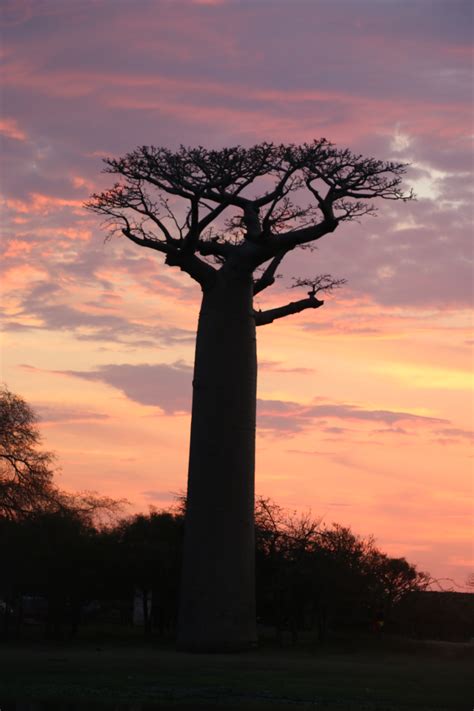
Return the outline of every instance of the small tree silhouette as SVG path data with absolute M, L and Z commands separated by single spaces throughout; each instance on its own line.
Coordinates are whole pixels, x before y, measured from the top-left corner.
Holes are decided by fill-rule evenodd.
M 40 513 L 68 512 L 90 522 L 115 517 L 126 502 L 111 499 L 89 491 L 71 493 L 60 490 L 54 481 L 55 467 L 55 457 L 53 453 L 41 450 L 41 436 L 35 411 L 22 397 L 11 392 L 6 385 L 0 385 L 0 519 L 21 520 Z
M 105 172 L 120 177 L 110 190 L 92 195 L 86 207 L 105 217 L 110 234 L 120 233 L 139 246 L 163 253 L 165 264 L 180 268 L 202 287 L 202 300 L 196 342 L 185 539 L 179 634 L 179 645 L 185 649 L 216 650 L 244 648 L 255 644 L 254 541 L 254 471 L 257 361 L 255 328 L 310 308 L 320 308 L 324 302 L 318 296 L 344 283 L 327 275 L 296 281 L 295 286 L 309 287 L 307 297 L 267 311 L 255 310 L 252 299 L 275 282 L 276 273 L 286 255 L 296 248 L 306 248 L 344 223 L 375 212 L 371 199 L 408 200 L 413 196 L 400 188 L 406 165 L 361 157 L 321 139 L 301 146 L 264 143 L 248 148 L 238 146 L 219 150 L 181 147 L 177 152 L 161 147 L 142 146 L 118 159 L 105 159 Z

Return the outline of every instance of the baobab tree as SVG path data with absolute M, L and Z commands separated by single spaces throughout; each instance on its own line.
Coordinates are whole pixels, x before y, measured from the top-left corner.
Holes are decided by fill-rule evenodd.
M 401 183 L 406 165 L 362 157 L 322 139 L 298 146 L 262 143 L 247 149 L 240 146 L 215 150 L 182 147 L 175 152 L 163 147 L 142 146 L 118 159 L 105 159 L 105 172 L 119 177 L 111 189 L 92 195 L 87 208 L 106 217 L 107 228 L 137 244 L 164 254 L 164 264 L 181 269 L 201 286 L 202 298 L 196 340 L 184 552 L 178 643 L 181 648 L 195 650 L 231 650 L 254 646 L 256 639 L 254 575 L 254 473 L 256 418 L 256 328 L 304 310 L 320 308 L 324 302 L 318 297 L 343 283 L 326 274 L 295 281 L 295 286 L 308 288 L 306 297 L 266 311 L 254 309 L 254 296 L 271 286 L 286 255 L 294 249 L 307 247 L 345 223 L 375 212 L 371 199 L 408 200 L 412 194 L 403 192 Z

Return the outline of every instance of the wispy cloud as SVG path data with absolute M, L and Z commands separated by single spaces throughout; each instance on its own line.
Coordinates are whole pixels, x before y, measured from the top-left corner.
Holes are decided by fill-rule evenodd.
M 321 426 L 324 432 L 331 434 L 340 434 L 348 430 L 337 426 L 326 426 L 327 420 L 345 420 L 356 423 L 363 423 L 378 422 L 393 426 L 398 423 L 412 423 L 418 425 L 433 425 L 447 423 L 443 419 L 421 415 L 414 413 L 384 409 L 370 409 L 355 405 L 343 403 L 304 404 L 293 402 L 277 400 L 260 400 L 258 402 L 258 424 L 262 431 L 296 433 L 306 429 Z
M 98 421 L 111 419 L 109 415 L 91 410 L 83 409 L 78 407 L 54 404 L 33 403 L 34 410 L 38 414 L 41 424 L 55 424 L 59 423 L 63 424 L 67 423 L 87 421 Z
M 14 119 L 4 118 L 0 120 L 0 134 L 3 134 L 3 136 L 19 141 L 23 141 L 27 140 L 27 136 L 25 132 L 20 129 L 17 122 Z

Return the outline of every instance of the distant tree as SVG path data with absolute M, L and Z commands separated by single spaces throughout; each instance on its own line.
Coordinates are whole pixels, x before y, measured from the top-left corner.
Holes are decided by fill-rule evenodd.
M 321 521 L 308 515 L 290 514 L 269 498 L 257 497 L 255 514 L 256 534 L 257 606 L 258 617 L 264 622 L 275 627 L 279 640 L 282 641 L 284 632 L 290 632 L 293 643 L 297 640 L 298 632 L 306 626 L 311 626 L 314 601 L 313 581 L 315 570 L 313 551 Z
M 100 579 L 103 563 L 97 555 L 97 532 L 93 525 L 76 512 L 69 509 L 35 511 L 26 517 L 0 520 L 0 555 L 2 562 L 2 574 L 0 580 L 0 596 L 8 605 L 10 616 L 14 618 L 16 635 L 20 635 L 24 614 L 24 597 L 41 599 L 45 605 L 45 632 L 48 637 L 59 638 L 65 635 L 74 637 L 78 630 L 84 605 L 97 595 L 97 584 Z M 9 619 L 5 617 L 4 634 L 11 632 Z
M 82 602 L 89 593 L 85 590 L 91 584 L 87 572 L 90 567 L 92 534 L 95 530 L 94 526 L 115 519 L 126 503 L 90 492 L 70 493 L 59 489 L 54 480 L 54 454 L 41 450 L 41 437 L 35 412 L 27 402 L 3 385 L 0 389 L 0 559 L 2 563 L 2 573 L 0 577 L 0 598 L 3 609 L 3 632 L 10 633 L 12 617 L 16 619 L 16 633 L 21 629 L 23 595 L 32 593 L 42 595 L 47 599 L 51 634 L 57 634 L 63 624 L 66 607 L 73 633 L 77 628 Z
M 92 491 L 86 491 L 73 493 L 60 490 L 54 481 L 54 454 L 41 450 L 41 436 L 38 425 L 38 418 L 33 409 L 24 399 L 10 391 L 5 384 L 0 389 L 0 518 L 16 519 L 23 518 L 42 512 L 53 512 L 58 511 L 69 512 L 89 522 L 103 521 L 116 516 L 127 502 L 99 495 Z
M 381 619 L 388 619 L 394 607 L 411 592 L 417 592 L 427 589 L 432 581 L 431 576 L 418 570 L 403 557 L 399 558 L 391 557 L 373 547 L 367 552 L 364 562 L 367 576 L 370 582 L 367 586 L 369 594 L 374 599 L 372 604 Z
M 121 588 L 127 591 L 130 600 L 137 590 L 141 596 L 143 615 L 144 631 L 146 636 L 150 635 L 153 629 L 162 635 L 176 628 L 179 573 L 181 561 L 182 529 L 182 516 L 174 512 L 151 510 L 148 515 L 138 514 L 120 522 L 112 531 L 116 541 L 117 551 L 119 559 L 117 563 L 118 572 L 122 580 Z
M 37 424 L 37 418 L 31 407 L 20 397 L 9 391 L 5 385 L 0 388 L 0 515 L 9 518 L 23 517 L 39 509 L 45 509 L 58 504 L 58 492 L 53 483 L 53 454 L 39 450 L 41 439 Z
M 406 200 L 412 197 L 400 188 L 405 165 L 361 157 L 321 139 L 301 146 L 264 143 L 246 149 L 240 146 L 218 150 L 180 147 L 179 151 L 143 146 L 119 159 L 105 159 L 105 172 L 119 177 L 111 189 L 93 195 L 86 207 L 104 217 L 111 234 L 119 233 L 140 247 L 151 248 L 164 256 L 165 264 L 187 273 L 203 289 L 197 336 L 193 384 L 193 401 L 179 635 L 179 647 L 194 650 L 247 648 L 256 642 L 254 564 L 254 481 L 256 386 L 256 326 L 266 325 L 278 319 L 324 305 L 320 295 L 343 284 L 328 274 L 295 280 L 294 286 L 308 288 L 307 297 L 264 311 L 254 308 L 254 297 L 273 284 L 284 257 L 297 248 L 306 248 L 344 223 L 375 212 L 371 199 Z
M 308 514 L 290 514 L 269 499 L 258 499 L 256 509 L 258 614 L 263 621 L 275 627 L 280 640 L 286 630 L 294 642 L 301 630 L 312 630 L 320 641 L 324 641 L 332 630 L 350 634 L 355 631 L 367 631 L 375 628 L 375 623 L 390 621 L 393 609 L 411 592 L 425 590 L 431 579 L 402 558 L 391 558 L 379 550 L 371 537 L 364 538 L 353 533 L 349 528 L 337 524 L 323 525 L 321 520 Z

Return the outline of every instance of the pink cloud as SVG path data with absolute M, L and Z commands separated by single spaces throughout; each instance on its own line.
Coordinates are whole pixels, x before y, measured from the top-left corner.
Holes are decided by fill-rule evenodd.
M 17 122 L 13 119 L 4 118 L 0 120 L 0 133 L 7 137 L 20 141 L 26 141 L 27 137 L 26 133 L 20 129 Z
M 358 95 L 348 90 L 285 87 L 279 89 L 236 82 L 210 81 L 201 77 L 189 78 L 185 76 L 171 77 L 154 73 L 140 74 L 62 69 L 55 69 L 45 73 L 24 61 L 9 66 L 5 83 L 42 92 L 52 96 L 78 98 L 92 95 L 96 103 L 115 109 L 132 109 L 136 111 L 155 111 L 159 114 L 168 114 L 186 122 L 198 121 L 208 125 L 226 126 L 231 129 L 238 126 L 241 133 L 257 136 L 261 126 L 265 125 L 267 135 L 281 140 L 296 132 L 297 140 L 311 140 L 316 134 L 327 133 L 329 124 L 333 140 L 354 141 L 372 131 L 381 132 L 393 130 L 398 121 L 403 120 L 408 133 L 416 136 L 434 132 L 442 138 L 453 138 L 470 132 L 469 114 L 464 111 L 465 103 L 461 101 L 448 103 L 432 100 L 420 99 L 412 98 L 408 101 L 395 97 Z
M 6 206 L 16 212 L 27 214 L 36 213 L 40 215 L 47 215 L 58 208 L 69 207 L 82 208 L 83 202 L 82 200 L 67 199 L 48 195 L 44 195 L 37 193 L 31 193 L 29 201 L 23 200 L 7 199 Z

